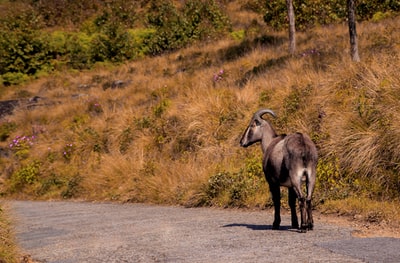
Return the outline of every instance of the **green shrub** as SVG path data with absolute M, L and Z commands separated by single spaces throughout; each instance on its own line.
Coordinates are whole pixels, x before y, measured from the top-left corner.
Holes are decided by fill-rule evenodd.
M 122 28 L 115 26 L 114 28 L 107 30 L 103 33 L 94 34 L 91 42 L 91 46 L 90 51 L 93 62 L 103 62 L 105 61 L 120 62 L 131 59 L 135 57 L 135 51 L 134 42 L 130 34 Z
M 2 83 L 7 86 L 13 85 L 17 85 L 22 84 L 30 80 L 30 78 L 27 74 L 20 72 L 7 72 L 1 76 L 2 80 Z
M 48 68 L 51 57 L 50 51 L 48 45 L 48 35 L 40 31 L 42 24 L 39 16 L 31 10 L 23 10 L 20 12 L 15 12 L 15 10 L 10 10 L 10 12 L 7 16 L 0 18 L 0 75 L 3 75 L 3 79 L 5 79 L 4 73 L 20 73 L 28 75 L 34 75 L 45 68 Z M 13 77 L 12 79 L 21 79 L 21 74 L 17 77 Z
M 78 196 L 79 192 L 81 191 L 81 187 L 80 184 L 83 178 L 78 174 L 69 179 L 66 185 L 66 189 L 61 192 L 61 197 L 65 199 L 69 199 Z
M 66 183 L 64 179 L 63 179 L 58 175 L 54 173 L 51 173 L 50 175 L 40 180 L 41 185 L 37 192 L 38 195 L 43 195 L 48 193 L 54 189 L 59 189 L 65 185 Z
M 143 28 L 139 28 L 137 29 L 128 29 L 128 33 L 133 42 L 133 51 L 135 52 L 134 57 L 138 58 L 142 57 L 151 53 L 150 50 L 149 46 L 147 44 L 157 31 L 155 29 Z
M 377 12 L 372 16 L 371 21 L 376 22 L 378 22 L 386 18 L 390 17 L 390 13 L 388 12 L 379 12 L 381 11 Z
M 79 33 L 71 34 L 67 39 L 66 45 L 67 53 L 67 65 L 74 69 L 89 69 L 93 64 L 91 52 L 93 51 L 92 46 L 92 38 L 86 34 L 81 32 Z
M 239 41 L 244 39 L 245 37 L 245 30 L 237 30 L 239 31 L 234 31 L 230 33 L 231 37 L 235 40 Z
M 40 173 L 40 169 L 41 163 L 37 161 L 34 161 L 24 166 L 12 174 L 10 179 L 11 181 L 11 191 L 13 192 L 18 191 L 24 188 L 26 185 L 30 185 L 38 181 Z
M 145 42 L 152 54 L 157 54 L 167 50 L 172 50 L 184 47 L 193 40 L 202 39 L 206 37 L 213 37 L 222 32 L 230 27 L 229 21 L 227 17 L 222 11 L 216 2 L 212 0 L 206 1 L 190 1 L 186 1 L 182 11 L 178 10 L 170 1 L 151 1 L 149 9 L 150 11 L 147 15 L 147 22 L 157 30 L 152 37 Z
M 250 156 L 245 161 L 245 167 L 236 172 L 220 172 L 210 177 L 204 188 L 203 198 L 200 202 L 200 205 L 236 206 L 245 206 L 248 199 L 255 196 L 256 194 L 260 192 L 264 195 L 266 191 L 265 184 L 264 174 L 263 174 L 261 158 L 254 156 Z

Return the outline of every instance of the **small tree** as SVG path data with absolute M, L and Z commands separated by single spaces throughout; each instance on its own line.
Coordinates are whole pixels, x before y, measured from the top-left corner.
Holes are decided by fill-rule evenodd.
M 291 0 L 286 0 L 287 5 L 287 9 L 289 24 L 289 53 L 293 55 L 295 53 L 296 49 L 296 39 L 295 35 L 296 31 L 295 26 L 295 18 L 293 5 L 293 1 Z
M 348 16 L 349 31 L 350 39 L 350 49 L 351 57 L 353 61 L 358 62 L 360 61 L 360 59 L 358 51 L 358 42 L 356 28 L 355 7 L 355 5 L 354 0 L 347 0 Z

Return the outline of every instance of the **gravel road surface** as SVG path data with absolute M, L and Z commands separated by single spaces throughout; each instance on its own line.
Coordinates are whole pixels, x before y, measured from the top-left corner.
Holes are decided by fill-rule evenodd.
M 285 214 L 282 219 L 282 230 L 271 230 L 272 212 L 266 211 L 227 210 L 207 208 L 190 208 L 136 204 L 93 203 L 81 202 L 51 202 L 9 201 L 9 205 L 15 219 L 15 227 L 18 243 L 24 253 L 31 255 L 32 259 L 41 262 L 71 263 L 80 262 L 94 263 L 101 262 L 297 262 L 400 262 L 400 239 L 390 238 L 355 238 L 351 236 L 352 229 L 328 224 L 322 218 L 316 217 L 315 230 L 302 234 L 289 228 L 291 218 Z

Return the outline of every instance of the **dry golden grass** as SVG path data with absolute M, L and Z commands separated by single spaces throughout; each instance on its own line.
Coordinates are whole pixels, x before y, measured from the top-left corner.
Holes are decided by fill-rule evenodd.
M 9 140 L 22 135 L 36 135 L 35 143 L 29 149 L 29 155 L 21 160 L 13 156 L 0 162 L 4 169 L 1 191 L 11 197 L 48 199 L 53 198 L 72 198 L 163 203 L 192 205 L 202 198 L 210 177 L 220 172 L 235 173 L 245 168 L 244 160 L 261 154 L 258 146 L 247 149 L 238 148 L 239 138 L 253 112 L 262 107 L 268 107 L 277 112 L 278 118 L 272 121 L 280 133 L 299 131 L 310 133 L 319 146 L 321 159 L 325 161 L 331 157 L 338 160 L 340 171 L 329 171 L 353 180 L 358 186 L 353 194 L 384 200 L 398 199 L 395 182 L 400 168 L 399 117 L 399 89 L 400 77 L 398 71 L 400 45 L 399 18 L 376 23 L 363 23 L 358 26 L 362 63 L 352 63 L 348 51 L 348 34 L 346 25 L 320 27 L 298 34 L 298 56 L 288 57 L 285 32 L 268 32 L 267 28 L 255 25 L 251 34 L 242 42 L 228 37 L 215 42 L 199 43 L 185 49 L 160 56 L 143 59 L 116 67 L 99 66 L 91 72 L 64 72 L 37 80 L 25 86 L 10 88 L 2 93 L 2 99 L 16 98 L 23 91 L 45 98 L 42 105 L 33 110 L 21 109 L 5 120 L 17 124 L 17 129 L 11 135 Z M 33 184 L 27 184 L 19 191 L 10 191 L 10 178 L 34 160 L 40 161 L 40 173 Z M 269 202 L 266 186 L 264 192 L 258 192 L 245 200 L 243 206 L 260 207 Z M 233 23 L 235 29 L 250 28 L 250 21 L 240 14 Z M 130 81 L 123 89 L 106 88 L 115 80 Z M 377 208 L 362 201 L 360 205 L 370 212 Z M 239 6 L 227 6 L 233 12 L 241 13 Z M 220 198 L 220 205 L 225 206 L 230 196 Z M 329 192 L 329 189 L 316 189 L 316 197 L 321 196 L 318 191 Z M 333 202 L 326 206 L 335 206 L 343 203 Z M 221 78 L 215 82 L 214 76 L 219 74 Z M 60 178 L 59 184 L 54 183 L 54 178 Z M 0 144 L 7 149 L 7 141 Z M 51 185 L 45 189 L 43 181 Z M 254 14 L 249 18 L 260 20 Z M 64 151 L 70 151 L 66 157 Z
M 18 249 L 15 246 L 15 244 L 14 235 L 12 231 L 12 227 L 10 221 L 10 217 L 6 216 L 5 212 L 8 208 L 3 205 L 5 204 L 0 204 L 0 258 L 0 262 L 14 263 L 18 262 L 17 257 L 17 253 Z

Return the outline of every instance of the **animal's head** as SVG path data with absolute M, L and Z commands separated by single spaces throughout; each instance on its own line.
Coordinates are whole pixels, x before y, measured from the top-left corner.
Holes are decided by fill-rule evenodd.
M 240 145 L 243 147 L 247 147 L 253 144 L 262 140 L 263 136 L 267 133 L 272 137 L 276 135 L 274 130 L 268 121 L 262 118 L 263 115 L 267 113 L 271 114 L 272 116 L 276 117 L 276 115 L 272 110 L 268 109 L 262 109 L 254 113 L 254 114 L 240 141 Z

